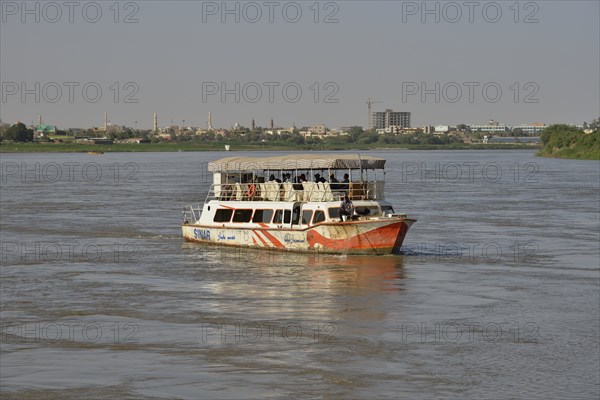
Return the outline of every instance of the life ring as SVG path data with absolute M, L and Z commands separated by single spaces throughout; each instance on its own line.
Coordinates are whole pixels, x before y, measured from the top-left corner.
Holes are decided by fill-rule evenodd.
M 253 198 L 256 192 L 256 186 L 253 184 L 251 184 L 248 190 L 247 194 L 249 198 Z

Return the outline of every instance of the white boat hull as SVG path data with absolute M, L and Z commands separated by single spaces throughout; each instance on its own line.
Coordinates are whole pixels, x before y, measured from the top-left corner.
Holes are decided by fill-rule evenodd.
M 184 239 L 189 242 L 241 247 L 268 248 L 286 251 L 343 254 L 373 254 L 377 255 L 390 254 L 399 251 L 408 230 L 415 220 L 404 218 L 382 218 L 378 219 L 340 222 L 327 222 L 303 228 L 272 228 L 267 226 L 255 227 L 241 227 L 207 226 L 196 224 L 183 224 L 182 229 Z

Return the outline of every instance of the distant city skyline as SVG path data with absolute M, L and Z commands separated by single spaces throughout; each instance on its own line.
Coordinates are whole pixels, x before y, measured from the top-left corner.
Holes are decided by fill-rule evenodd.
M 271 118 L 282 127 L 324 124 L 330 127 L 357 126 L 369 127 L 368 98 L 374 99 L 372 112 L 390 110 L 411 112 L 411 125 L 476 123 L 483 124 L 492 119 L 508 124 L 553 123 L 581 124 L 598 117 L 600 106 L 600 29 L 598 25 L 599 1 L 506 2 L 479 2 L 470 10 L 461 2 L 428 2 L 428 9 L 421 9 L 422 2 L 363 1 L 306 3 L 280 2 L 275 9 L 254 10 L 248 3 L 229 2 L 230 11 L 220 9 L 222 2 L 151 2 L 98 3 L 100 14 L 85 2 L 73 10 L 63 9 L 60 14 L 43 2 L 2 2 L 0 25 L 0 79 L 2 83 L 0 118 L 9 124 L 19 120 L 29 125 L 41 115 L 45 122 L 62 128 L 102 126 L 105 111 L 112 123 L 152 130 L 154 112 L 158 113 L 158 125 L 182 124 L 205 128 L 211 111 L 213 127 L 228 128 L 236 123 L 268 127 Z
M 188 121 L 182 120 L 180 124 L 173 120 L 168 122 L 160 123 L 158 113 L 153 113 L 151 126 L 146 126 L 139 121 L 135 121 L 133 125 L 111 120 L 109 115 L 105 112 L 101 123 L 84 126 L 62 126 L 55 124 L 50 120 L 45 119 L 42 115 L 38 115 L 34 120 L 28 121 L 19 120 L 13 121 L 6 121 L 0 118 L 0 123 L 4 123 L 13 124 L 17 122 L 21 122 L 29 126 L 33 126 L 42 124 L 55 126 L 59 129 L 83 129 L 96 128 L 113 125 L 142 130 L 156 130 L 175 126 L 183 128 L 194 128 L 202 130 L 223 129 L 230 129 L 238 125 L 244 127 L 249 128 L 254 127 L 266 129 L 270 129 L 272 123 L 279 128 L 290 128 L 294 126 L 299 129 L 303 127 L 313 127 L 320 124 L 328 129 L 336 129 L 354 126 L 359 126 L 366 130 L 369 129 L 365 124 L 359 125 L 344 124 L 337 126 L 331 126 L 327 124 L 316 122 L 304 124 L 277 124 L 274 119 L 269 119 L 268 123 L 264 125 L 256 122 L 254 117 L 248 124 L 238 121 L 228 126 L 213 126 L 208 120 L 213 118 L 211 114 L 204 125 L 196 125 L 193 120 Z M 542 125 L 546 126 L 551 125 L 543 121 L 539 121 L 516 123 L 508 123 L 491 118 L 484 121 L 468 121 L 457 123 L 448 123 L 444 121 L 432 122 L 425 122 L 419 125 L 414 125 L 410 124 L 402 127 L 408 127 L 417 128 L 425 126 L 454 126 L 463 124 L 476 126 L 483 125 L 496 124 L 515 127 L 526 125 Z M 556 122 L 569 125 L 581 125 L 586 122 L 589 123 L 596 118 L 592 118 L 588 120 L 579 122 Z M 372 130 L 396 125 L 387 123 L 382 126 L 373 126 Z M 386 114 L 386 111 L 373 111 L 372 114 Z M 409 114 L 408 119 L 410 122 L 410 112 L 394 112 L 397 114 Z

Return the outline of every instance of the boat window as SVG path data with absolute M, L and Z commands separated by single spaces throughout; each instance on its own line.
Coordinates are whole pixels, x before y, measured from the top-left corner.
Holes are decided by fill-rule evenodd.
M 339 218 L 340 207 L 333 207 L 328 209 L 329 211 L 329 217 L 333 219 L 338 218 Z
M 379 215 L 379 211 L 378 207 L 374 206 L 358 206 L 355 208 L 356 214 L 366 216 L 375 216 Z
M 284 224 L 289 224 L 291 220 L 291 210 L 284 210 Z
M 274 224 L 278 224 L 282 223 L 282 219 L 283 211 L 281 210 L 276 210 L 274 215 L 273 222 Z
M 229 209 L 217 209 L 213 221 L 216 222 L 230 222 L 233 212 L 233 210 Z
M 311 210 L 304 210 L 302 214 L 302 223 L 303 225 L 307 225 L 310 223 L 312 216 L 313 211 Z
M 325 213 L 321 210 L 316 210 L 313 219 L 313 224 L 314 224 L 326 221 L 325 220 Z
M 392 206 L 384 206 L 382 205 L 381 207 L 383 215 L 384 214 L 393 214 L 394 212 Z
M 233 222 L 243 223 L 250 222 L 252 216 L 253 210 L 251 209 L 237 209 L 239 210 L 235 210 L 233 217 Z
M 272 219 L 273 215 L 273 210 L 256 210 L 253 217 L 252 222 L 257 223 L 270 223 Z

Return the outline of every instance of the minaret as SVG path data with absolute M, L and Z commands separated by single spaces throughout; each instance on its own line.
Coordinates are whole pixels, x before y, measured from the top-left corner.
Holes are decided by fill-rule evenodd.
M 108 119 L 107 112 L 105 112 L 104 115 L 104 129 L 105 133 L 107 131 L 108 123 Z
M 157 114 L 155 111 L 154 115 L 153 128 L 155 129 L 153 129 L 155 133 L 158 131 Z
M 208 130 L 213 130 L 212 123 L 211 112 L 209 112 L 208 115 Z
M 252 131 L 256 130 L 255 129 L 255 120 L 253 117 L 252 122 L 252 126 L 251 124 L 252 128 Z
M 270 121 L 270 127 L 272 131 L 274 128 L 274 122 L 272 117 Z
M 41 125 L 42 123 L 42 119 L 41 115 L 38 115 L 38 125 Z

